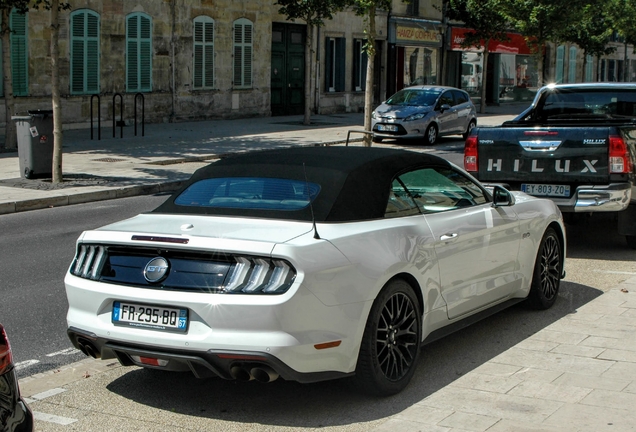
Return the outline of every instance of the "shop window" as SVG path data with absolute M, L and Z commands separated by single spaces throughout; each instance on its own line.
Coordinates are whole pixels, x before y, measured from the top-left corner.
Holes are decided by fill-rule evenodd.
M 325 92 L 340 92 L 345 90 L 345 72 L 346 38 L 327 38 L 325 48 Z
M 126 40 L 126 92 L 148 92 L 152 90 L 152 21 L 151 17 L 143 13 L 133 13 L 127 17 Z
M 354 91 L 364 91 L 366 87 L 366 72 L 368 60 L 368 56 L 365 49 L 363 48 L 366 42 L 365 40 L 359 39 L 354 39 L 354 61 L 353 74 L 354 72 L 353 81 L 353 85 Z
M 210 89 L 214 88 L 214 20 L 207 16 L 201 16 L 194 19 L 193 60 L 193 89 Z
M 100 92 L 100 16 L 96 13 L 90 10 L 85 9 L 72 12 L 70 18 L 70 90 L 71 94 L 94 94 Z
M 242 18 L 234 21 L 234 55 L 233 88 L 252 88 L 252 83 L 253 46 L 253 24 L 249 19 Z
M 11 33 L 10 37 L 11 53 L 11 63 L 13 90 L 13 96 L 28 96 L 28 55 L 27 34 L 28 24 L 27 15 L 19 13 L 14 8 L 10 15 L 10 23 Z
M 557 55 L 555 69 L 555 83 L 563 83 L 564 67 L 564 59 L 565 47 L 562 45 L 557 48 L 556 53 Z
M 571 83 L 575 83 L 576 81 L 576 65 L 577 51 L 576 47 L 571 46 L 569 50 L 568 67 L 568 82 Z
M 405 86 L 420 85 L 437 84 L 436 68 L 437 60 L 437 50 L 432 50 L 427 48 L 417 47 L 405 47 L 404 52 L 404 81 Z

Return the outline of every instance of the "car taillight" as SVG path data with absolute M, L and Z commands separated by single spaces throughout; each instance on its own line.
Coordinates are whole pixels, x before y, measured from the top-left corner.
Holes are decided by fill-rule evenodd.
M 627 145 L 621 136 L 611 135 L 609 138 L 609 173 L 628 173 L 632 171 L 632 162 Z
M 0 323 L 0 375 L 4 374 L 11 365 L 13 360 L 12 359 L 12 354 L 10 344 L 4 328 Z
M 478 139 L 476 135 L 471 135 L 466 139 L 464 153 L 464 167 L 466 171 L 471 172 L 477 172 L 478 162 L 478 156 L 477 147 Z

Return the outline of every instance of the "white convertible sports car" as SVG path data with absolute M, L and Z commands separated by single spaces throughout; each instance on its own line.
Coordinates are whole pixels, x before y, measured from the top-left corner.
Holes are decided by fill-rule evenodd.
M 539 309 L 549 308 L 557 298 L 564 265 L 566 238 L 560 211 L 551 200 L 536 198 L 495 185 L 487 188 L 450 162 L 427 154 L 400 150 L 357 147 L 310 147 L 248 153 L 225 158 L 197 171 L 185 186 L 152 212 L 81 234 L 76 254 L 65 280 L 68 302 L 68 334 L 73 344 L 88 355 L 101 359 L 116 358 L 123 364 L 174 371 L 190 371 L 199 377 L 218 376 L 225 379 L 272 381 L 279 377 L 305 383 L 350 376 L 363 390 L 380 395 L 396 394 L 406 386 L 414 373 L 422 345 L 522 300 Z

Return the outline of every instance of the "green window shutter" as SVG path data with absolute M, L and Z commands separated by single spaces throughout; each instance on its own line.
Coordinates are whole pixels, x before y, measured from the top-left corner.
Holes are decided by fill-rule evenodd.
M 10 27 L 12 31 L 10 38 L 11 44 L 11 62 L 13 89 L 13 96 L 28 96 L 28 57 L 27 34 L 27 14 L 20 14 L 13 10 L 10 15 Z
M 253 45 L 253 24 L 248 20 L 243 18 L 234 22 L 234 81 L 233 86 L 236 88 L 248 88 L 252 87 L 252 67 L 253 57 L 252 53 Z
M 209 89 L 214 88 L 214 22 L 210 17 L 202 16 L 194 19 L 194 33 L 193 86 L 196 89 Z
M 564 57 L 565 47 L 562 45 L 557 48 L 557 53 L 555 72 L 555 82 L 559 84 L 563 82 L 564 62 Z
M 332 38 L 326 38 L 325 43 L 325 92 L 335 91 L 334 86 L 334 78 L 333 67 L 334 63 L 333 59 L 335 50 L 335 40 Z
M 335 58 L 336 64 L 335 87 L 336 91 L 340 92 L 345 90 L 345 76 L 346 68 L 345 70 L 346 62 L 346 38 L 336 38 L 336 54 Z
M 99 93 L 100 89 L 100 37 L 99 33 L 100 27 L 100 22 L 99 15 L 89 10 L 80 10 L 71 13 L 70 70 L 70 76 L 71 94 L 90 94 Z
M 126 46 L 127 50 L 126 63 L 126 92 L 146 92 L 152 90 L 152 22 L 150 17 L 141 13 L 136 13 L 129 16 L 127 20 Z

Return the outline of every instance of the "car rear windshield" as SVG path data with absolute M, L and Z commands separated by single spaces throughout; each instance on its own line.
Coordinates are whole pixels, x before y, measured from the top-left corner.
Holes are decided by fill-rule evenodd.
M 174 203 L 179 206 L 225 208 L 264 210 L 299 210 L 305 208 L 318 194 L 321 187 L 317 184 L 297 180 L 274 178 L 246 177 L 229 177 L 205 179 L 192 184 L 175 199 Z
M 398 92 L 389 99 L 385 104 L 392 105 L 426 106 L 431 106 L 435 104 L 441 92 L 437 90 L 427 90 L 405 89 Z
M 547 93 L 543 103 L 543 116 L 550 119 L 580 117 L 597 117 L 601 116 L 606 118 L 619 117 L 636 117 L 636 91 L 624 89 L 606 89 L 578 89 L 574 91 L 566 89 Z

